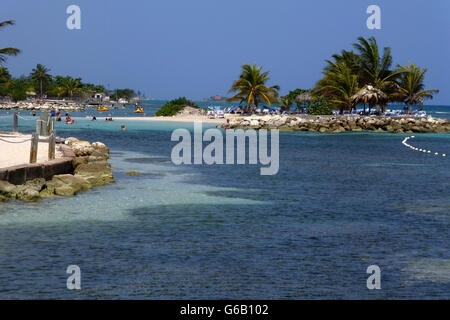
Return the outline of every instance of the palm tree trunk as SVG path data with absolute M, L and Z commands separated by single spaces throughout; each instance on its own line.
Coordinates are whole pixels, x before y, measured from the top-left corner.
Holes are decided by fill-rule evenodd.
M 409 107 L 409 113 L 412 114 L 412 105 L 410 102 Z
M 40 99 L 42 99 L 42 90 L 43 92 L 42 87 L 42 78 L 40 81 Z

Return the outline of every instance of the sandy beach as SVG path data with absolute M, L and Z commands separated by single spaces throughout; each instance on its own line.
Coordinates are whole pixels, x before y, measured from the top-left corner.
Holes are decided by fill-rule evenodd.
M 211 119 L 206 116 L 192 115 L 182 115 L 184 116 L 162 117 L 164 116 L 158 117 L 144 117 L 146 116 L 140 117 L 114 117 L 114 120 L 120 120 L 143 121 L 150 121 L 173 122 L 202 122 L 215 123 L 219 124 L 226 123 L 227 119 L 231 119 L 235 117 L 234 115 L 229 115 L 225 118 L 215 118 Z
M 2 168 L 29 163 L 30 152 L 31 146 L 31 135 L 0 133 L 0 150 L 2 151 L 0 157 L 0 168 Z M 48 143 L 39 141 L 38 148 L 37 163 L 48 161 Z M 55 158 L 61 158 L 62 156 L 61 152 L 56 151 Z

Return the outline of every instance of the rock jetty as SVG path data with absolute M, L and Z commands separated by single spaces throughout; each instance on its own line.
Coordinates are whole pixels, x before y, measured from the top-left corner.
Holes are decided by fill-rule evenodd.
M 434 118 L 430 116 L 426 117 L 396 117 L 374 116 L 313 116 L 305 115 L 293 116 L 267 115 L 261 116 L 257 115 L 253 115 L 248 117 L 230 119 L 229 122 L 219 126 L 223 128 L 238 129 L 279 129 L 283 131 L 305 131 L 327 133 L 356 132 L 368 131 L 398 133 L 443 133 L 450 132 L 450 120 L 446 119 Z
M 37 202 L 45 198 L 57 196 L 72 196 L 89 190 L 94 187 L 106 185 L 115 182 L 110 164 L 107 162 L 110 156 L 108 147 L 104 144 L 100 142 L 90 143 L 86 141 L 80 141 L 75 138 L 68 138 L 66 141 L 71 150 L 73 170 L 73 174 L 65 174 L 55 175 L 50 179 L 38 178 L 28 181 L 24 184 L 20 185 L 15 185 L 8 182 L 0 180 L 0 202 L 5 202 L 11 200 L 19 200 L 33 202 Z

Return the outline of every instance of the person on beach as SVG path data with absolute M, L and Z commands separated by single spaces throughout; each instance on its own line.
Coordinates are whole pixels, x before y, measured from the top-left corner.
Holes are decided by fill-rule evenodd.
M 122 124 L 121 127 L 122 131 L 125 131 L 126 129 L 125 125 Z
M 36 111 L 34 108 L 32 111 L 32 116 L 36 116 Z
M 94 115 L 91 121 L 96 121 L 97 119 Z
M 56 121 L 61 121 L 62 119 L 61 118 L 61 114 L 59 110 L 58 110 L 56 114 Z
M 55 111 L 56 110 L 52 107 L 50 111 L 51 112 L 51 116 L 54 117 L 56 116 Z

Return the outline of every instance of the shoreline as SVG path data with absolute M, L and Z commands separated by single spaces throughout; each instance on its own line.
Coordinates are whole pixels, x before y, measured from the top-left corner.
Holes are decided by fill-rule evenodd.
M 167 117 L 161 116 L 163 117 L 150 116 L 152 117 L 113 117 L 114 121 L 138 121 L 161 122 L 200 122 L 211 123 L 222 124 L 226 123 L 228 118 L 217 118 L 211 119 L 206 116 L 181 116 Z

